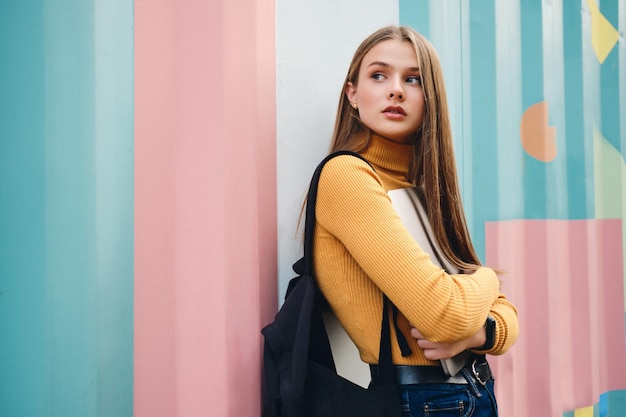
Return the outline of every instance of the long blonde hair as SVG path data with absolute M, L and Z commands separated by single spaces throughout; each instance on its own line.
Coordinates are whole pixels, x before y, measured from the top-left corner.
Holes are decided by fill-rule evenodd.
M 345 93 L 345 89 L 349 81 L 356 87 L 362 60 L 371 48 L 384 41 L 395 39 L 409 42 L 415 49 L 421 74 L 425 105 L 423 122 L 415 135 L 415 150 L 410 163 L 408 180 L 414 182 L 422 190 L 429 219 L 438 244 L 446 257 L 461 270 L 474 270 L 481 264 L 472 244 L 460 196 L 451 127 L 449 119 L 443 74 L 437 53 L 429 41 L 420 34 L 411 28 L 402 26 L 389 26 L 378 30 L 363 41 L 354 54 L 340 97 L 332 139 L 330 151 L 345 150 L 360 152 L 368 146 L 370 135 L 369 129 L 360 121 L 357 110 L 353 109 Z

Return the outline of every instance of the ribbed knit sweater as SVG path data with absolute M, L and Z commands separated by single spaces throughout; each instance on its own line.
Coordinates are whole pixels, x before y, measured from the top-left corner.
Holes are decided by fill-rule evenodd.
M 439 362 L 427 360 L 414 339 L 410 337 L 410 322 L 428 339 L 437 342 L 449 342 L 467 338 L 480 330 L 489 314 L 496 320 L 496 342 L 492 349 L 483 353 L 500 354 L 508 350 L 517 337 L 518 327 L 516 310 L 499 291 L 499 280 L 493 270 L 483 267 L 470 275 L 450 275 L 430 261 L 430 257 L 418 245 L 403 224 L 393 206 L 386 191 L 414 186 L 407 179 L 409 161 L 412 153 L 412 145 L 399 144 L 374 135 L 368 147 L 361 153 L 374 167 L 353 156 L 347 155 L 335 157 L 326 164 L 320 177 L 316 208 L 316 223 L 314 239 L 314 267 L 319 286 L 340 322 L 357 347 L 364 362 L 377 364 L 382 313 L 382 290 L 400 310 L 399 326 L 409 341 L 413 354 L 402 358 L 392 330 L 393 362 L 399 364 L 439 366 Z

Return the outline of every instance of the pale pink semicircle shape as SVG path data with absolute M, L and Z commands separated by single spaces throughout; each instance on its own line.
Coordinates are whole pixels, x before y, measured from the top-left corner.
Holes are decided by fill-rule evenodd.
M 520 125 L 520 132 L 521 142 L 524 149 L 529 155 L 538 160 L 544 162 L 549 162 L 555 159 L 557 154 L 556 139 L 556 128 L 548 125 L 548 104 L 545 100 L 530 106 L 523 114 Z

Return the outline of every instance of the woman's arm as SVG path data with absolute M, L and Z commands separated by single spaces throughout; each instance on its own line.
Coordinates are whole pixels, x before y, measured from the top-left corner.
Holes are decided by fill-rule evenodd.
M 437 342 L 449 342 L 460 338 L 467 338 L 479 331 L 499 294 L 499 281 L 493 270 L 484 267 L 469 275 L 450 275 L 430 261 L 430 257 L 419 246 L 406 229 L 395 211 L 378 175 L 364 162 L 351 156 L 339 156 L 327 163 L 323 171 L 319 183 L 316 216 L 318 224 L 340 241 L 358 265 L 380 290 L 384 292 L 410 322 L 415 324 L 428 339 Z
M 474 334 L 464 339 L 448 343 L 438 342 L 432 342 L 427 339 L 415 328 L 411 328 L 411 336 L 416 339 L 419 346 L 424 350 L 424 354 L 426 358 L 433 360 L 445 359 L 450 358 L 466 350 L 471 350 L 477 353 L 496 355 L 504 354 L 516 342 L 519 332 L 519 326 L 517 312 L 514 306 L 506 299 L 504 295 L 500 296 L 493 305 L 489 316 L 495 321 L 495 333 L 493 341 L 486 348 L 487 336 L 486 326 L 483 327 Z
M 489 315 L 495 320 L 495 334 L 493 346 L 483 350 L 477 349 L 483 345 L 473 348 L 474 352 L 495 355 L 504 354 L 516 342 L 519 332 L 519 325 L 517 311 L 513 304 L 509 302 L 502 293 L 493 304 Z

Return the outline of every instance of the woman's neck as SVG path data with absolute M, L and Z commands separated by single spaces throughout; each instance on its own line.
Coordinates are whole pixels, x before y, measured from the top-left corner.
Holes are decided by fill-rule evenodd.
M 409 167 L 414 151 L 414 145 L 397 143 L 372 132 L 367 148 L 360 152 L 375 168 L 377 172 L 382 179 L 387 190 L 400 188 L 404 188 L 412 186 L 412 182 L 408 179 Z

